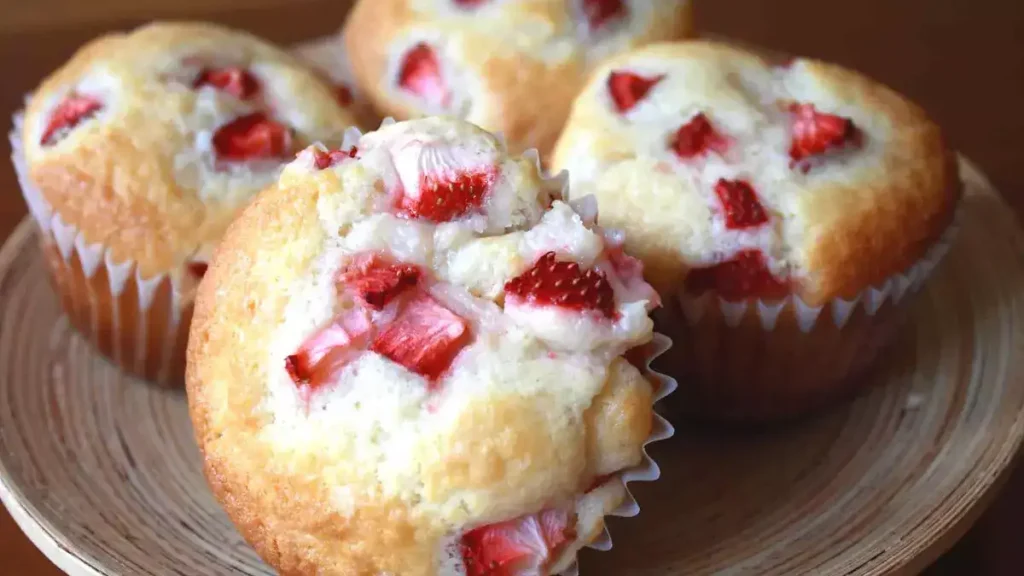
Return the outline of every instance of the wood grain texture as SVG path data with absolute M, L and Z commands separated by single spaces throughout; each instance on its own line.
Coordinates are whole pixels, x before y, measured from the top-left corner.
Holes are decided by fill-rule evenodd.
M 611 519 L 612 551 L 582 553 L 580 573 L 586 576 L 617 575 L 787 574 L 846 575 L 916 574 L 958 539 L 1004 478 L 1024 432 L 1024 235 L 1007 209 L 974 169 L 964 166 L 969 188 L 961 234 L 949 257 L 916 303 L 903 341 L 873 375 L 878 385 L 847 406 L 796 426 L 747 436 L 686 429 L 650 450 L 663 469 L 660 482 L 632 485 L 642 512 L 627 524 Z M 70 326 L 48 288 L 33 227 L 26 220 L 0 252 L 0 495 L 24 530 L 56 564 L 73 575 L 269 574 L 227 521 L 205 486 L 182 394 L 133 381 L 102 360 Z

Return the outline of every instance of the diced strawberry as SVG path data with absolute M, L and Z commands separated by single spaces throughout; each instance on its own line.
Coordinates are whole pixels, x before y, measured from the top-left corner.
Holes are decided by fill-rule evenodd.
M 334 87 L 334 92 L 336 100 L 341 106 L 346 107 L 352 104 L 354 97 L 350 88 L 346 85 L 342 83 L 337 83 Z
M 53 144 L 65 134 L 83 121 L 94 115 L 103 108 L 103 104 L 95 97 L 71 94 L 64 99 L 54 110 L 40 141 L 41 145 L 46 146 Z
M 740 252 L 731 260 L 710 267 L 691 270 L 686 279 L 686 288 L 689 293 L 699 294 L 709 291 L 714 291 L 725 300 L 732 301 L 742 300 L 747 298 L 782 299 L 791 292 L 788 283 L 775 277 L 768 268 L 762 253 L 757 250 L 746 250 Z
M 588 20 L 591 30 L 598 30 L 613 20 L 625 17 L 626 13 L 626 6 L 622 0 L 582 0 L 583 10 Z
M 259 81 L 247 70 L 237 67 L 207 69 L 202 70 L 193 83 L 193 88 L 200 88 L 204 86 L 211 86 L 242 100 L 246 100 L 257 94 L 260 89 Z
M 342 270 L 338 277 L 339 283 L 345 288 L 354 290 L 367 305 L 376 310 L 381 310 L 397 295 L 417 284 L 421 274 L 420 269 L 414 265 L 391 262 L 375 254 L 354 258 L 352 262 Z
M 547 510 L 542 512 L 499 523 L 479 527 L 464 534 L 461 540 L 462 554 L 467 576 L 515 576 L 525 573 L 543 573 L 556 559 L 565 546 L 575 540 L 575 516 L 563 510 Z
M 398 83 L 401 88 L 423 99 L 434 106 L 444 106 L 448 104 L 450 96 L 442 78 L 439 61 L 433 49 L 425 43 L 420 43 L 415 46 L 405 55 L 399 73 Z
M 213 144 L 220 160 L 241 161 L 278 158 L 282 159 L 287 157 L 292 145 L 291 131 L 285 126 L 270 119 L 262 111 L 239 117 L 219 128 L 213 136 Z
M 358 354 L 372 328 L 368 314 L 364 310 L 352 309 L 336 318 L 334 322 L 305 341 L 294 354 L 285 358 L 285 367 L 294 382 L 298 385 L 305 385 L 316 388 L 329 381 L 333 375 Z
M 482 4 L 488 0 L 454 0 L 455 4 L 461 7 L 473 8 L 478 6 Z
M 576 262 L 557 261 L 555 252 L 547 252 L 529 270 L 506 283 L 504 288 L 507 294 L 537 305 L 548 305 L 577 310 L 597 310 L 611 319 L 615 314 L 615 305 L 614 292 L 604 275 L 600 272 L 593 270 L 582 271 Z
M 754 190 L 750 184 L 741 180 L 730 180 L 720 179 L 715 186 L 715 190 L 724 210 L 727 229 L 744 229 L 758 226 L 768 222 L 768 215 L 760 203 Z
M 443 306 L 427 294 L 420 292 L 405 302 L 394 321 L 385 327 L 372 343 L 371 350 L 380 354 L 416 373 L 432 381 L 437 380 L 448 368 L 461 349 L 468 343 L 469 333 L 466 321 Z
M 398 207 L 399 212 L 407 217 L 423 219 L 438 223 L 451 221 L 481 207 L 491 189 L 496 177 L 494 169 L 478 169 L 464 172 L 445 171 L 439 174 L 422 173 L 419 183 L 418 196 L 402 195 Z
M 208 264 L 204 262 L 193 261 L 187 264 L 187 269 L 191 275 L 197 278 L 202 278 L 205 274 L 208 268 Z
M 721 154 L 727 149 L 729 142 L 728 138 L 718 134 L 704 113 L 698 113 L 686 124 L 680 127 L 672 140 L 671 147 L 681 159 L 691 159 L 702 155 L 709 151 L 714 151 Z
M 790 112 L 794 115 L 792 126 L 792 141 L 789 154 L 795 164 L 808 157 L 822 154 L 834 149 L 840 148 L 849 143 L 857 144 L 859 140 L 859 132 L 851 119 L 835 115 L 818 112 L 813 104 L 801 104 L 795 103 L 790 106 Z
M 313 150 L 314 158 L 314 164 L 316 168 L 322 170 L 335 165 L 347 159 L 354 158 L 358 155 L 358 149 L 354 146 L 347 150 L 333 150 L 325 152 L 317 149 Z
M 652 77 L 643 77 L 630 72 L 613 71 L 608 78 L 607 87 L 617 110 L 621 113 L 625 113 L 634 107 L 639 101 L 643 99 L 654 86 L 663 79 L 664 75 Z

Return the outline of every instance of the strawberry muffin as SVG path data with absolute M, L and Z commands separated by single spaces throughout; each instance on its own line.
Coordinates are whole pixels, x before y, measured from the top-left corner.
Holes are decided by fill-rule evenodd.
M 333 88 L 292 56 L 252 36 L 207 24 L 161 23 L 92 41 L 34 91 L 12 132 L 13 158 L 26 199 L 39 227 L 54 284 L 73 323 L 105 354 L 127 371 L 157 382 L 181 385 L 184 369 L 184 352 L 194 292 L 213 247 L 235 215 L 258 191 L 276 181 L 280 168 L 311 142 L 328 139 L 352 125 L 352 116 L 338 103 Z
M 345 27 L 346 44 L 356 77 L 379 112 L 399 119 L 439 114 L 461 117 L 505 136 L 514 151 L 537 148 L 545 160 L 563 125 L 571 102 L 596 64 L 607 57 L 647 43 L 687 37 L 692 29 L 690 0 L 362 0 L 353 8 Z
M 706 41 L 652 45 L 609 60 L 596 71 L 577 100 L 553 156 L 554 169 L 569 169 L 572 193 L 597 195 L 602 225 L 625 230 L 627 252 L 644 261 L 647 277 L 667 300 L 665 319 L 677 343 L 682 406 L 700 416 L 743 422 L 765 421 L 802 415 L 849 392 L 865 380 L 859 377 L 892 335 L 906 304 L 947 248 L 961 187 L 954 157 L 937 126 L 919 108 L 881 84 L 837 66 L 802 58 L 776 64 L 738 48 Z
M 629 499 L 624 483 L 638 466 L 656 474 L 643 445 L 669 430 L 651 409 L 668 384 L 648 372 L 643 346 L 653 340 L 651 312 L 659 297 L 643 279 L 641 265 L 623 254 L 621 235 L 592 227 L 592 206 L 582 201 L 578 211 L 560 199 L 563 182 L 542 177 L 536 157 L 510 157 L 498 139 L 467 122 L 429 118 L 390 125 L 348 142 L 338 151 L 312 146 L 286 167 L 278 184 L 264 192 L 230 228 L 200 289 L 189 345 L 187 381 L 190 409 L 210 486 L 244 536 L 270 565 L 285 574 L 376 574 L 463 576 L 558 573 L 573 565 L 578 549 L 603 537 L 603 517 Z

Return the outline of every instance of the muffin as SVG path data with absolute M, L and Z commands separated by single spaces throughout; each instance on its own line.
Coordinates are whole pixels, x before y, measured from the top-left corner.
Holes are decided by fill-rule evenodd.
M 665 298 L 664 326 L 676 343 L 681 393 L 675 396 L 686 411 L 704 418 L 737 422 L 764 422 L 801 416 L 849 393 L 867 381 L 860 376 L 893 335 L 909 299 L 947 249 L 961 189 L 954 156 L 938 128 L 922 110 L 893 91 L 857 73 L 819 61 L 800 59 L 776 64 L 741 49 L 708 41 L 651 45 L 610 60 L 597 69 L 576 101 L 553 156 L 553 168 L 569 170 L 572 194 L 595 194 L 600 208 L 600 224 L 625 230 L 627 252 L 643 261 L 648 279 Z
M 546 159 L 564 123 L 571 101 L 585 82 L 587 74 L 601 59 L 646 43 L 687 37 L 692 29 L 690 0 L 363 0 L 352 11 L 344 28 L 345 41 L 356 78 L 380 113 L 401 119 L 438 114 L 457 116 L 504 135 L 514 152 L 535 147 Z
M 290 55 L 250 35 L 206 24 L 158 23 L 128 33 L 105 36 L 86 45 L 33 92 L 12 133 L 13 157 L 25 198 L 38 225 L 53 282 L 70 319 L 103 353 L 128 372 L 161 383 L 182 385 L 184 353 L 195 288 L 214 246 L 232 218 L 259 190 L 275 182 L 282 166 L 311 142 L 331 138 L 354 123 L 350 114 L 337 103 L 332 87 Z
M 210 486 L 243 535 L 272 567 L 285 574 L 555 574 L 574 564 L 577 549 L 602 537 L 604 516 L 630 500 L 623 482 L 638 475 L 657 476 L 657 470 L 644 455 L 643 446 L 671 429 L 653 413 L 652 402 L 672 385 L 647 372 L 653 323 L 648 314 L 659 298 L 642 277 L 642 266 L 621 251 L 621 235 L 591 227 L 592 205 L 582 201 L 579 213 L 560 199 L 562 182 L 543 178 L 535 155 L 514 157 L 491 135 L 463 121 L 428 118 L 385 126 L 332 151 L 315 146 L 305 150 L 229 229 L 201 286 L 188 351 L 187 387 L 191 414 Z

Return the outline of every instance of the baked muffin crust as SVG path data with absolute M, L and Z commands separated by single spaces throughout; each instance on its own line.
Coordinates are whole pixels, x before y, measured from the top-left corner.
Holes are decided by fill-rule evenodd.
M 650 42 L 684 37 L 692 31 L 689 0 L 531 0 L 511 2 L 496 0 L 366 0 L 356 4 L 345 25 L 346 43 L 356 77 L 383 115 L 405 118 L 434 114 L 453 115 L 506 135 L 514 150 L 537 148 L 546 158 L 562 126 L 571 102 L 591 69 L 605 57 Z
M 956 165 L 938 127 L 919 108 L 891 90 L 859 74 L 831 64 L 802 58 L 778 65 L 745 50 L 714 42 L 693 41 L 652 45 L 619 56 L 598 67 L 577 99 L 553 157 L 552 168 L 569 170 L 572 194 L 596 194 L 601 209 L 600 224 L 627 231 L 627 251 L 644 260 L 651 281 L 663 292 L 680 288 L 694 269 L 715 269 L 697 284 L 714 284 L 724 265 L 759 270 L 743 278 L 749 291 L 717 289 L 727 298 L 778 297 L 793 292 L 813 307 L 837 298 L 850 298 L 902 271 L 921 258 L 951 222 L 961 190 Z
M 621 243 L 587 227 L 587 219 L 560 200 L 561 181 L 542 178 L 536 158 L 510 157 L 498 140 L 467 122 L 425 119 L 386 126 L 345 145 L 336 155 L 316 146 L 307 150 L 231 226 L 200 289 L 190 341 L 187 379 L 191 412 L 210 485 L 245 537 L 273 567 L 286 574 L 478 574 L 471 563 L 494 561 L 493 530 L 534 534 L 521 558 L 548 574 L 570 565 L 577 549 L 601 534 L 603 519 L 626 495 L 615 474 L 640 462 L 653 419 L 651 384 L 621 354 L 653 337 L 649 311 L 658 297 L 642 280 L 636 263 L 621 253 Z M 570 299 L 555 306 L 526 279 L 553 252 L 559 271 L 613 292 L 613 310 Z M 466 201 L 461 210 L 435 203 L 439 182 L 453 182 L 446 194 Z M 385 285 L 364 283 L 368 271 L 397 271 Z M 529 526 L 558 526 L 539 541 Z
M 87 242 L 105 244 L 116 261 L 135 260 L 143 277 L 166 273 L 179 274 L 189 259 L 205 260 L 237 210 L 262 188 L 275 180 L 280 166 L 309 142 L 326 139 L 352 125 L 352 119 L 337 101 L 331 87 L 287 53 L 248 34 L 208 24 L 158 22 L 125 34 L 110 34 L 88 44 L 36 89 L 25 111 L 22 139 L 30 177 L 54 212 L 82 233 Z

